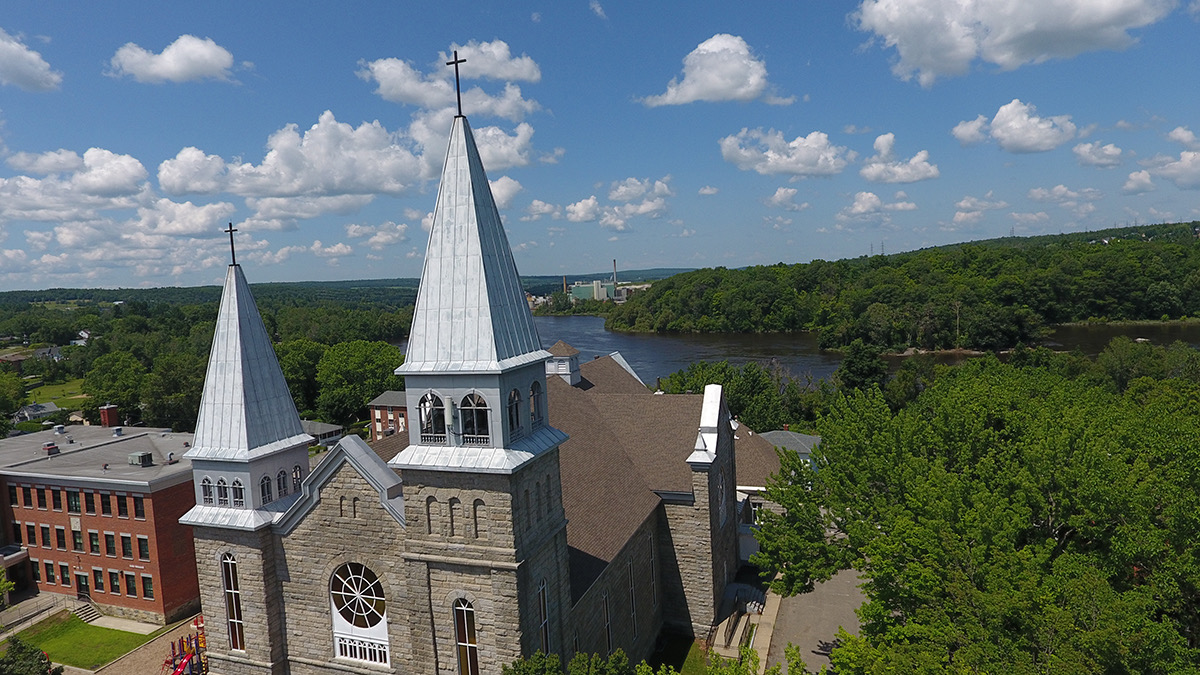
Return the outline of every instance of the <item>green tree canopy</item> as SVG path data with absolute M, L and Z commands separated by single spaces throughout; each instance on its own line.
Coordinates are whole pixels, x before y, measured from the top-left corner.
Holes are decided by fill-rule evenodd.
M 368 342 L 361 339 L 334 345 L 328 348 L 321 357 L 317 366 L 317 381 L 320 391 L 317 400 L 317 407 L 323 419 L 332 423 L 346 424 L 354 420 L 370 400 L 387 390 L 398 390 L 403 388 L 403 379 L 393 373 L 403 362 L 403 355 L 399 348 L 384 342 Z
M 123 418 L 137 420 L 140 416 L 140 398 L 143 380 L 146 376 L 146 369 L 138 359 L 128 352 L 115 351 L 96 358 L 84 379 L 82 390 L 90 397 L 84 405 L 85 414 L 95 423 L 99 421 L 98 414 L 98 407 L 110 403 L 117 405 L 119 413 Z
M 1190 381 L 1134 379 L 1122 393 L 1037 366 L 1006 366 L 990 356 L 942 373 L 915 401 L 895 414 L 877 389 L 843 397 L 818 427 L 823 439 L 810 464 L 785 456 L 779 480 L 768 487 L 768 497 L 788 509 L 784 515 L 764 514 L 757 563 L 781 575 L 772 586 L 785 593 L 804 592 L 839 569 L 856 568 L 865 580 L 860 635 L 844 635 L 831 657 L 838 673 L 928 672 L 1057 673 L 1195 673 L 1200 663 L 1200 472 L 1199 386 Z

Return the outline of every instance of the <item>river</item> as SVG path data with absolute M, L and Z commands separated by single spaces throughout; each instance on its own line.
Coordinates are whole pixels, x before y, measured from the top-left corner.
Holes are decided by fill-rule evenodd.
M 619 351 L 646 384 L 653 386 L 656 379 L 685 368 L 692 362 L 728 360 L 737 365 L 750 361 L 769 362 L 773 360 L 796 377 L 810 374 L 815 378 L 827 378 L 836 370 L 841 358 L 840 353 L 818 350 L 815 333 L 771 334 L 627 334 L 604 330 L 604 318 L 587 316 L 533 317 L 543 346 L 548 347 L 561 339 L 581 352 L 581 359 L 587 360 Z M 1179 339 L 1195 347 L 1200 344 L 1200 322 L 1115 325 L 1076 325 L 1059 327 L 1044 343 L 1054 349 L 1079 350 L 1090 357 L 1100 353 L 1112 338 L 1122 335 L 1145 338 L 1156 344 L 1168 344 Z M 950 355 L 938 355 L 940 361 L 953 362 L 962 358 Z M 894 357 L 893 365 L 899 362 L 899 357 Z

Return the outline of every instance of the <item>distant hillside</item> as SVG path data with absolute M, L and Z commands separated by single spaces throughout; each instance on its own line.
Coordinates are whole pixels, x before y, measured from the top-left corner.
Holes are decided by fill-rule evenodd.
M 327 281 L 278 282 L 250 284 L 257 302 L 264 307 L 297 302 L 310 303 L 333 303 L 357 308 L 377 307 L 393 309 L 413 305 L 420 280 L 416 278 Z M 177 305 L 215 303 L 219 300 L 220 286 L 109 289 L 62 288 L 0 292 L 0 305 L 27 305 L 33 303 L 108 303 L 116 302 Z M 665 278 L 689 270 L 660 268 L 643 270 L 618 270 L 618 279 L 623 282 L 646 282 Z M 541 296 L 562 288 L 563 276 L 529 276 L 522 279 L 524 289 Z M 568 285 L 580 280 L 608 279 L 612 276 L 610 272 L 593 274 L 566 274 Z
M 666 278 L 607 313 L 606 325 L 613 330 L 660 332 L 755 332 L 818 331 L 822 347 L 842 347 L 857 339 L 888 349 L 1002 348 L 1036 340 L 1048 325 L 1089 320 L 1152 320 L 1200 315 L 1200 222 L 1116 228 L 1100 231 L 1018 238 L 1011 237 L 831 262 L 819 260 L 804 264 L 703 269 Z

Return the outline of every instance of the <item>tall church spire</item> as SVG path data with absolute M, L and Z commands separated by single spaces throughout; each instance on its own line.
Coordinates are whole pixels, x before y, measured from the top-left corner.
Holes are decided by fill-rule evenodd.
M 240 266 L 232 264 L 228 268 L 207 369 L 194 439 L 194 446 L 188 453 L 188 458 L 240 460 L 244 461 L 309 442 L 310 438 L 303 430 L 292 398 L 278 363 L 273 347 Z
M 498 373 L 550 357 L 541 347 L 500 217 L 467 118 L 454 118 L 409 339 L 406 361 L 397 372 L 403 374 L 423 372 Z

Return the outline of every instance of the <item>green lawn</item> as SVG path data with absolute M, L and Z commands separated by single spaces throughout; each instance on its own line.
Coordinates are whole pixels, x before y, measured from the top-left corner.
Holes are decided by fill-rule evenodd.
M 707 668 L 704 655 L 697 642 L 691 638 L 668 635 L 660 651 L 651 656 L 647 663 L 657 671 L 661 665 L 667 664 L 673 667 L 682 675 L 707 675 Z
M 68 612 L 61 612 L 19 633 L 18 637 L 46 652 L 52 661 L 90 670 L 110 662 L 148 641 L 152 636 L 89 625 Z
M 62 408 L 71 408 L 72 403 L 66 402 L 58 402 L 64 399 L 81 399 L 86 395 L 82 395 L 82 387 L 83 378 L 73 380 L 61 384 L 45 385 L 32 390 L 30 394 L 30 400 L 39 403 L 56 402 Z

